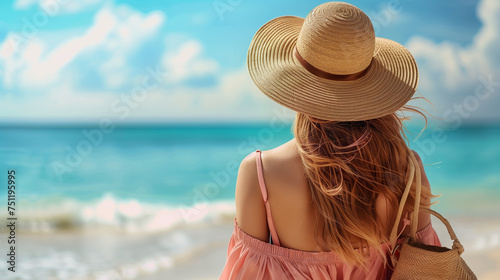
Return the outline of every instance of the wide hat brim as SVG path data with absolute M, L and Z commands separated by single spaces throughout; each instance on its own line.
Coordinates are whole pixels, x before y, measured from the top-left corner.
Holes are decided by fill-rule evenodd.
M 252 79 L 259 89 L 274 101 L 292 110 L 320 119 L 338 121 L 358 121 L 379 118 L 395 112 L 410 100 L 417 88 L 418 82 L 418 71 L 416 61 L 408 50 L 400 44 L 391 40 L 377 37 L 375 41 L 375 52 L 370 66 L 365 74 L 358 79 L 346 81 L 331 80 L 317 76 L 305 69 L 294 55 L 294 51 L 299 33 L 304 22 L 303 18 L 292 16 L 282 16 L 269 21 L 257 31 L 250 45 L 247 58 L 248 69 Z

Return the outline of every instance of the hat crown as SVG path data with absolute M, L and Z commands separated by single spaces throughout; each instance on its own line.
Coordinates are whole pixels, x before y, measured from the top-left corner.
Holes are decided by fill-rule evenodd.
M 339 2 L 330 2 L 318 6 L 308 14 L 303 24 L 297 40 L 297 50 L 304 60 L 316 68 L 328 73 L 339 75 L 347 75 L 357 73 L 367 68 L 371 62 L 375 49 L 375 33 L 371 22 L 367 15 L 357 7 L 347 3 Z

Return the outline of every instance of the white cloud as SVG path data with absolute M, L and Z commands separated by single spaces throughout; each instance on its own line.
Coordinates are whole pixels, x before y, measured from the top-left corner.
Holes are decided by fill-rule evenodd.
M 54 15 L 60 13 L 75 13 L 83 10 L 89 8 L 98 6 L 111 1 L 93 0 L 16 0 L 14 3 L 14 8 L 20 10 L 24 10 L 36 5 L 49 14 Z
M 79 91 L 69 82 L 52 87 L 49 94 L 20 101 L 12 96 L 5 96 L 1 101 L 0 121 L 49 121 L 56 122 L 87 121 L 98 121 L 103 118 L 110 118 L 114 123 L 142 121 L 162 122 L 175 121 L 208 121 L 206 120 L 233 121 L 244 120 L 248 121 L 267 120 L 273 115 L 273 109 L 278 109 L 281 113 L 283 109 L 260 92 L 253 84 L 245 68 L 222 75 L 220 82 L 217 86 L 210 88 L 200 88 L 178 87 L 168 90 L 160 87 L 146 92 L 145 99 L 136 102 L 131 98 L 133 89 L 126 91 L 119 95 L 102 92 L 91 92 Z M 122 97 L 126 97 L 134 105 L 129 107 Z M 126 116 L 123 111 L 127 111 Z
M 221 75 L 220 80 L 218 85 L 210 88 L 197 88 L 179 87 L 166 92 L 162 90 L 155 91 L 150 94 L 131 115 L 131 119 L 138 119 L 158 121 L 179 120 L 197 121 L 216 120 L 234 121 L 239 120 L 265 120 L 272 116 L 272 109 L 281 107 L 268 98 L 258 90 L 251 80 L 246 67 L 235 71 Z
M 38 3 L 39 0 L 16 0 L 14 3 L 14 8 L 19 9 L 26 9 L 37 3 Z
M 214 74 L 219 68 L 218 64 L 215 60 L 208 58 L 202 56 L 203 48 L 200 42 L 195 40 L 191 40 L 182 43 L 177 49 L 168 48 L 172 46 L 167 45 L 167 49 L 164 54 L 162 60 L 163 67 L 166 69 L 169 74 L 169 81 L 174 82 L 178 82 L 191 76 L 200 76 L 210 74 Z
M 114 11 L 104 10 L 99 12 L 100 16 L 107 18 L 114 19 L 115 25 L 112 32 L 101 45 L 108 53 L 108 57 L 100 66 L 98 70 L 109 88 L 115 88 L 124 84 L 128 78 L 129 73 L 128 69 L 127 60 L 131 53 L 137 50 L 140 46 L 142 42 L 154 36 L 165 20 L 165 15 L 161 12 L 153 12 L 145 16 L 125 6 L 120 6 Z
M 439 115 L 452 109 L 455 104 L 464 104 L 475 109 L 463 114 L 466 118 L 477 119 L 495 119 L 500 120 L 500 115 L 497 108 L 500 107 L 500 14 L 500 1 L 492 0 L 484 0 L 479 3 L 478 10 L 478 16 L 483 25 L 472 41 L 470 45 L 463 47 L 456 43 L 447 41 L 436 43 L 421 37 L 415 37 L 410 39 L 407 45 L 419 63 L 420 83 L 420 91 L 428 98 L 435 103 Z M 482 102 L 477 106 L 473 106 L 473 100 L 477 92 L 489 90 L 490 94 L 486 100 L 476 99 Z M 485 81 L 494 81 L 488 86 Z
M 109 86 L 118 86 L 127 78 L 124 72 L 127 68 L 125 64 L 128 55 L 139 47 L 144 41 L 153 36 L 164 22 L 165 16 L 160 12 L 154 12 L 144 15 L 125 6 L 107 6 L 99 10 L 95 15 L 93 24 L 84 33 L 65 40 L 54 46 L 46 43 L 42 33 L 26 41 L 24 46 L 16 51 L 12 48 L 9 36 L 0 46 L 0 66 L 5 69 L 6 75 L 3 76 L 3 86 L 8 89 L 16 87 L 27 90 L 35 88 L 48 87 L 71 77 L 71 75 L 62 75 L 75 60 L 90 53 L 99 54 L 105 58 L 96 66 Z M 76 65 L 75 68 L 84 68 L 85 66 Z
M 6 75 L 0 77 L 0 86 L 12 94 L 0 96 L 0 121 L 97 121 L 106 116 L 118 122 L 186 120 L 264 120 L 272 115 L 271 109 L 280 107 L 264 96 L 253 84 L 247 72 L 246 67 L 223 74 L 217 61 L 207 55 L 201 42 L 195 39 L 184 36 L 177 37 L 159 33 L 165 19 L 162 12 L 153 12 L 146 15 L 125 6 L 110 6 L 103 7 L 95 14 L 93 24 L 80 34 L 57 42 L 46 40 L 47 33 L 38 34 L 15 52 L 7 40 L 0 44 L 0 69 L 5 69 Z M 150 75 L 150 69 L 155 69 L 157 65 L 139 66 L 130 57 L 137 53 L 140 61 L 147 56 L 143 47 L 152 47 L 143 43 L 152 38 L 160 38 L 164 45 L 153 47 L 160 50 L 157 60 L 151 58 L 169 75 L 163 84 L 147 92 L 147 97 L 133 106 L 125 106 L 124 98 L 129 98 L 137 85 L 141 85 L 145 75 Z M 83 87 L 77 82 L 92 83 L 93 79 L 81 78 L 87 72 L 95 73 L 104 83 L 96 88 Z M 213 79 L 211 83 L 201 86 L 192 86 L 192 80 L 207 78 Z M 128 111 L 127 116 L 122 115 L 124 111 L 114 109 L 113 104 L 118 104 Z

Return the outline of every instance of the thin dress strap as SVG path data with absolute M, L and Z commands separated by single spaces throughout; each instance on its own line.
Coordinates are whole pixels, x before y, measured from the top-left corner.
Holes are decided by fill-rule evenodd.
M 256 154 L 256 158 L 258 178 L 261 191 L 265 205 L 267 220 L 268 227 L 271 234 L 273 244 L 280 246 L 280 244 L 274 225 L 272 218 L 270 206 L 268 199 L 267 189 L 265 183 L 263 175 L 263 168 L 262 164 L 261 151 L 257 149 Z

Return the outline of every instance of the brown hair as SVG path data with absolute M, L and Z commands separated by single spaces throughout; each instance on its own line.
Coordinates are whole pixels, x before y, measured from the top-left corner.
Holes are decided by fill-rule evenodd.
M 342 122 L 319 120 L 298 112 L 293 129 L 307 177 L 313 202 L 319 219 L 316 228 L 317 243 L 325 250 L 337 252 L 347 263 L 363 266 L 367 250 L 354 249 L 372 247 L 385 258 L 382 244 L 388 241 L 389 234 L 395 219 L 395 213 L 406 184 L 409 174 L 407 159 L 410 151 L 406 143 L 403 122 L 406 118 L 395 113 L 380 118 L 363 121 Z M 384 225 L 376 210 L 376 201 L 380 194 L 386 197 L 388 206 L 388 224 Z M 412 188 L 406 204 L 406 210 L 412 211 L 415 195 L 415 188 Z M 431 197 L 430 192 L 423 187 L 422 197 Z M 426 117 L 417 109 L 406 107 L 402 110 L 414 111 Z

